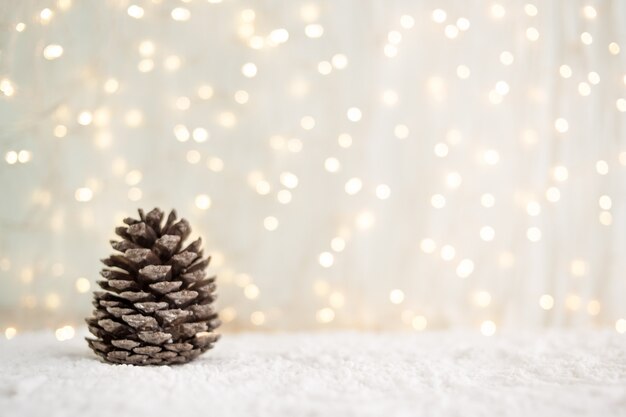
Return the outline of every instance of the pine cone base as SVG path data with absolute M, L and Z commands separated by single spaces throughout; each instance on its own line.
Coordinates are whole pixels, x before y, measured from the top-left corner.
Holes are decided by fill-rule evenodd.
M 90 331 L 96 338 L 87 338 L 88 344 L 95 353 L 108 363 L 139 365 L 166 365 L 187 363 L 212 348 L 220 336 L 215 331 L 221 323 L 213 306 L 216 296 L 215 277 L 206 278 L 205 271 L 211 257 L 203 258 L 200 238 L 183 248 L 183 243 L 192 231 L 186 219 L 176 220 L 176 212 L 172 210 L 163 225 L 164 212 L 157 208 L 146 214 L 139 208 L 139 219 L 128 218 L 124 219 L 125 226 L 116 228 L 116 234 L 121 237 L 122 241 L 111 241 L 112 247 L 122 254 L 114 254 L 102 261 L 106 267 L 100 272 L 104 279 L 97 282 L 103 290 L 94 292 L 94 310 L 92 316 L 86 319 Z

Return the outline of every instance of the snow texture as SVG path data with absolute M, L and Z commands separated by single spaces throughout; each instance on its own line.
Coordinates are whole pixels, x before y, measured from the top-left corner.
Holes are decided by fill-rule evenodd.
M 554 332 L 501 335 L 487 337 L 463 332 L 389 333 L 358 333 L 226 334 L 214 349 L 189 364 L 169 367 L 139 367 L 102 364 L 89 350 L 80 336 L 65 342 L 57 342 L 51 332 L 22 334 L 11 340 L 0 341 L 0 416 L 123 416 L 290 416 L 499 416 L 626 416 L 626 337 L 612 332 Z

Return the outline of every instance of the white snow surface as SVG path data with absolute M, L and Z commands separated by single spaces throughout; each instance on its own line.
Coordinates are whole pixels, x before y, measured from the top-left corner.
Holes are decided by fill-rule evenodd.
M 104 364 L 93 355 L 82 338 L 82 331 L 73 340 L 58 343 L 51 332 L 24 333 L 11 340 L 0 340 L 0 415 L 9 417 L 54 416 L 154 416 L 331 416 L 534 416 L 626 416 L 626 336 L 608 331 L 520 333 L 487 337 L 468 332 L 382 333 L 337 332 L 333 333 L 256 333 L 226 334 L 213 349 L 189 364 L 167 367 L 143 367 Z

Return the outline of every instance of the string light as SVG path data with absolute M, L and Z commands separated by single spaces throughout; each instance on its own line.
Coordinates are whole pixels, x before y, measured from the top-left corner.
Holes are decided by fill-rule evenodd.
M 389 298 L 392 304 L 401 304 L 404 300 L 405 296 L 403 291 L 398 289 L 393 289 L 389 294 Z
M 86 293 L 90 290 L 91 286 L 90 281 L 83 277 L 81 277 L 76 280 L 75 285 L 77 292 L 82 293 Z
M 45 59 L 50 60 L 54 60 L 62 56 L 64 51 L 62 46 L 57 44 L 50 44 L 45 47 L 43 51 L 43 55 Z
M 14 327 L 7 327 L 5 330 L 5 338 L 8 340 L 10 340 L 14 338 L 17 334 L 17 329 Z
M 486 320 L 481 323 L 480 329 L 481 333 L 485 336 L 493 336 L 496 332 L 496 325 L 494 322 L 490 320 Z
M 324 27 L 319 24 L 310 24 L 305 26 L 305 35 L 310 38 L 315 39 L 322 37 L 324 33 Z
M 316 314 L 316 320 L 321 323 L 328 323 L 334 320 L 335 316 L 335 312 L 330 308 L 324 308 L 319 310 Z
M 473 261 L 469 259 L 462 259 L 464 260 L 460 261 L 456 269 L 456 273 L 459 278 L 466 278 L 470 276 L 473 272 L 475 267 Z
M 144 14 L 144 9 L 141 7 L 137 5 L 130 5 L 127 9 L 127 14 L 131 17 L 136 18 L 134 19 L 139 19 L 143 18 Z
M 332 253 L 328 252 L 322 252 L 319 256 L 318 260 L 320 265 L 325 268 L 329 268 L 333 265 L 334 261 L 334 257 Z
M 394 136 L 399 139 L 404 139 L 408 138 L 409 134 L 409 129 L 406 125 L 402 124 L 399 124 L 394 127 Z

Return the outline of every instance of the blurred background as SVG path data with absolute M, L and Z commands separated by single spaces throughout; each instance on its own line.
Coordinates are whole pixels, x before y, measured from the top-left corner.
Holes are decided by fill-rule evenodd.
M 332 1 L 144 0 L 24 1 L 0 4 L 0 328 L 7 339 L 32 328 L 55 328 L 59 339 L 71 337 L 91 310 L 91 295 L 116 225 L 139 208 L 175 209 L 190 222 L 213 257 L 212 270 L 218 277 L 223 330 L 297 330 L 338 328 L 418 331 L 462 327 L 491 335 L 499 331 L 549 327 L 605 327 L 626 333 L 626 50 L 626 3 L 617 0 L 517 1 L 352 0 Z

